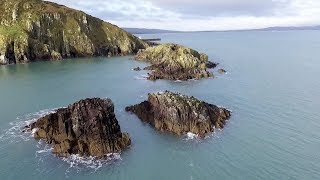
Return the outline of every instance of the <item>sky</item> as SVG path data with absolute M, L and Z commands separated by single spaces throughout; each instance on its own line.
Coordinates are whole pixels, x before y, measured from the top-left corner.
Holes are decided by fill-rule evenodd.
M 280 26 L 307 26 L 320 25 L 320 0 L 66 0 L 50 0 L 50 1 L 65 5 L 85 12 L 89 14 L 122 27 L 147 28 L 165 29 L 169 30 L 190 31 L 221 30 L 229 30 L 252 29 Z

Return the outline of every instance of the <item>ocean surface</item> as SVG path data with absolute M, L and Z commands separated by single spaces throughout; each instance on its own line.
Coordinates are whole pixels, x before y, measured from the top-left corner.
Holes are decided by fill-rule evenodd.
M 138 66 L 143 67 L 148 64 L 135 61 L 129 56 L 125 57 L 77 59 L 54 62 L 39 62 L 20 65 L 0 66 L 0 180 L 17 179 L 47 180 L 65 179 L 154 180 L 177 180 L 250 179 L 313 180 L 320 179 L 320 31 L 253 32 L 214 32 L 146 35 L 141 36 L 162 38 L 163 42 L 173 42 L 183 44 L 208 54 L 211 60 L 220 63 L 219 67 L 229 71 L 224 75 L 218 75 L 217 69 L 213 70 L 216 75 L 215 79 L 206 79 L 197 81 L 179 82 L 161 80 L 154 82 L 145 80 L 146 71 L 137 72 L 130 70 Z M 76 156 L 65 159 L 59 158 L 50 153 L 50 147 L 33 139 L 30 134 L 21 133 L 21 127 L 57 108 L 62 107 L 86 97 L 110 97 L 115 105 L 116 114 L 122 129 L 130 134 L 133 143 L 130 149 L 107 160 L 83 159 Z M 205 139 L 198 139 L 191 136 L 179 137 L 160 133 L 143 123 L 135 116 L 124 111 L 125 106 L 138 103 L 146 99 L 148 93 L 166 90 L 183 93 L 232 110 L 232 117 L 224 129 L 213 134 Z

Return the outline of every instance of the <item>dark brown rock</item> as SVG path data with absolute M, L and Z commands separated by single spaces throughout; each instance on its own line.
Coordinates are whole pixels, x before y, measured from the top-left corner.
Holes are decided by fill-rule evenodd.
M 136 105 L 132 106 L 126 107 L 126 111 L 129 111 L 134 113 L 144 122 L 148 123 L 152 126 L 156 128 L 157 130 L 171 132 L 178 135 L 182 135 L 187 134 L 189 131 L 202 137 L 214 131 L 215 128 L 223 128 L 226 123 L 226 121 L 230 118 L 231 114 L 229 110 L 201 101 L 193 97 L 190 97 L 166 91 L 167 92 L 161 93 L 149 94 L 148 100 Z
M 141 68 L 139 67 L 137 67 L 132 70 L 136 71 L 141 71 Z
M 107 154 L 120 152 L 129 146 L 131 142 L 129 135 L 126 133 L 122 133 L 119 125 L 114 113 L 114 107 L 112 101 L 109 99 L 104 99 L 95 98 L 89 99 L 81 100 L 65 108 L 58 109 L 56 112 L 41 118 L 28 128 L 33 129 L 35 138 L 44 140 L 48 143 L 53 145 L 53 152 L 61 156 L 68 156 L 72 154 L 78 154 L 82 156 L 93 156 L 102 157 Z
M 214 63 L 214 62 L 209 61 L 207 62 L 206 63 L 206 67 L 210 69 L 216 68 L 218 65 L 218 63 Z

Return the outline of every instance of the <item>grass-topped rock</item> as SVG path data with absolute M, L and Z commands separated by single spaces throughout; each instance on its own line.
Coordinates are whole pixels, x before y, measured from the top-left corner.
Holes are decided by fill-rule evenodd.
M 146 43 L 116 26 L 84 13 L 67 7 L 50 2 L 39 0 L 0 0 L 0 64 L 7 64 L 24 63 L 37 60 L 55 60 L 63 58 L 93 56 L 107 56 L 124 55 L 137 53 L 138 50 L 147 47 Z
M 148 79 L 153 80 L 161 79 L 176 80 L 200 79 L 203 78 L 213 77 L 212 73 L 207 71 L 207 68 L 212 68 L 216 67 L 216 64 L 208 61 L 208 57 L 206 54 L 200 53 L 192 49 L 176 44 L 162 44 L 154 47 L 150 47 L 144 50 L 140 50 L 135 57 L 136 60 L 139 60 L 149 62 L 153 65 L 145 68 L 145 70 L 150 70 L 152 71 L 149 75 Z
M 213 132 L 215 128 L 223 128 L 226 122 L 231 116 L 231 112 L 224 108 L 219 107 L 215 105 L 206 103 L 195 98 L 167 91 L 163 93 L 159 93 L 149 94 L 148 100 L 136 105 L 127 107 L 126 110 L 135 113 L 143 122 L 147 122 L 152 126 L 161 131 L 170 132 L 177 135 L 182 135 L 187 134 L 189 131 L 202 137 L 208 134 Z

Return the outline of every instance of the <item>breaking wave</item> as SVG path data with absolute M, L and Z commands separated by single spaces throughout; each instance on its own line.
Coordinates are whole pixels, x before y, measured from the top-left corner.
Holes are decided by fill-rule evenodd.
M 38 112 L 34 113 L 32 113 L 22 116 L 17 117 L 16 120 L 16 121 L 9 123 L 10 127 L 10 128 L 5 130 L 0 136 L 0 142 L 7 141 L 12 143 L 15 142 L 28 141 L 32 138 L 34 131 L 30 132 L 23 132 L 24 127 L 28 126 L 34 122 L 38 119 L 44 116 L 54 112 L 56 111 L 56 109 L 50 110 L 42 110 Z
M 147 80 L 148 78 L 148 74 L 146 74 L 142 75 L 133 77 L 137 80 Z
M 107 154 L 105 158 L 101 159 L 98 159 L 100 158 L 89 156 L 91 157 L 82 157 L 79 155 L 70 155 L 72 156 L 62 158 L 62 160 L 68 164 L 69 164 L 69 167 L 67 171 L 70 172 L 71 170 L 75 170 L 78 171 L 82 169 L 92 169 L 95 171 L 106 165 L 109 165 L 115 162 L 115 161 L 122 160 L 120 154 L 118 153 L 109 153 L 111 154 Z
M 191 132 L 189 132 L 185 135 L 184 140 L 192 140 L 199 139 L 199 135 L 195 134 Z
M 115 153 L 107 154 L 104 159 L 99 159 L 95 157 L 82 157 L 78 155 L 72 155 L 69 157 L 60 158 L 52 153 L 53 147 L 42 140 L 39 140 L 36 145 L 36 149 L 35 156 L 37 158 L 39 167 L 44 167 L 45 169 L 47 163 L 57 162 L 57 163 L 67 167 L 66 173 L 76 170 L 78 172 L 82 170 L 96 171 L 105 165 L 108 165 L 116 161 L 122 160 L 119 153 Z M 23 132 L 24 128 L 28 126 L 34 122 L 38 119 L 51 113 L 53 113 L 58 109 L 49 109 L 45 110 L 42 110 L 38 112 L 29 114 L 22 116 L 17 117 L 16 121 L 9 123 L 9 128 L 3 131 L 0 135 L 0 142 L 4 142 L 9 144 L 14 143 L 24 142 L 34 140 L 33 135 L 36 129 L 29 131 Z

